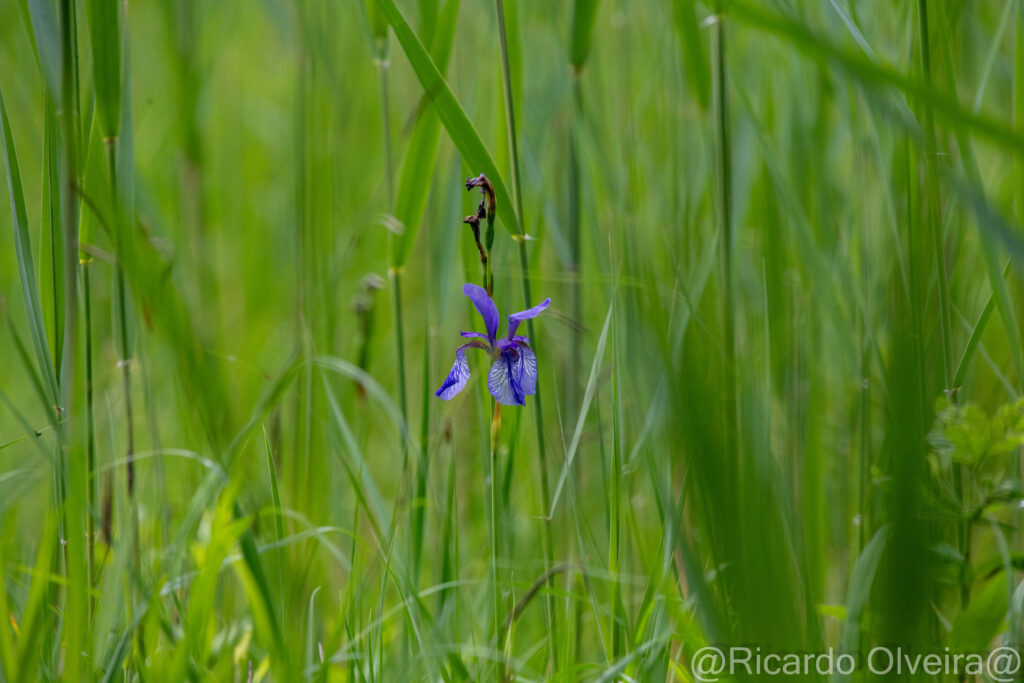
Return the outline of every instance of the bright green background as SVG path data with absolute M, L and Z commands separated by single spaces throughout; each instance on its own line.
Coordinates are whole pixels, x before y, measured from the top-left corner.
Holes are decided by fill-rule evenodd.
M 0 210 L 0 400 L 0 679 L 228 680 L 270 680 L 500 680 L 502 668 L 518 680 L 690 680 L 690 655 L 704 644 L 745 644 L 776 652 L 863 651 L 894 643 L 918 653 L 1021 645 L 1024 559 L 1018 511 L 1024 419 L 1021 333 L 1024 194 L 1024 4 L 1016 2 L 721 1 L 505 2 L 510 81 L 504 81 L 495 5 L 457 0 L 221 1 L 8 0 L 0 5 L 0 82 L 16 158 L 1 174 L 21 173 L 27 223 Z M 490 422 L 485 355 L 470 350 L 471 385 L 447 404 L 432 396 L 452 364 L 459 330 L 482 329 L 460 286 L 481 279 L 476 248 L 461 218 L 477 206 L 463 180 L 486 170 L 500 190 L 494 251 L 495 299 L 503 316 L 551 296 L 553 306 L 533 323 L 540 395 L 501 411 L 497 458 L 496 568 L 491 560 Z M 78 269 L 75 354 L 63 348 L 66 234 L 78 234 L 92 260 Z M 504 86 L 511 90 L 519 167 L 510 153 Z M 128 420 L 134 435 L 136 489 L 127 491 Z M 103 137 L 112 137 L 118 188 L 112 193 Z M 85 338 L 92 344 L 92 403 L 86 397 Z M 17 237 L 32 247 L 28 270 L 18 270 Z M 77 91 L 78 120 L 53 103 Z M 84 327 L 84 272 L 88 270 L 91 326 Z M 46 353 L 35 353 L 32 334 L 46 334 Z M 512 627 L 498 640 L 494 616 Z M 70 400 L 70 422 L 53 411 Z M 73 16 L 78 34 L 59 31 Z

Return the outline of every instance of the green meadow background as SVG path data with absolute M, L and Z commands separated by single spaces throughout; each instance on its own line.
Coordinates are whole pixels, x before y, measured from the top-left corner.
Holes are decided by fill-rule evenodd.
M 603 0 L 486 2 L 475 0 L 5 0 L 0 3 L 0 315 L 0 680 L 253 681 L 692 681 L 691 656 L 704 645 L 747 645 L 768 652 L 865 652 L 879 644 L 937 653 L 1024 647 L 1021 448 L 1024 443 L 1024 291 L 1024 4 L 1016 0 Z M 460 287 L 483 281 L 476 247 L 462 219 L 480 200 L 463 181 L 484 172 L 497 187 L 493 296 L 503 316 L 552 297 L 552 306 L 529 326 L 539 365 L 538 395 L 502 410 L 493 434 L 485 355 L 470 351 L 471 384 L 450 403 L 434 398 L 465 331 L 483 327 Z M 893 675 L 890 680 L 984 680 L 972 676 Z M 801 676 L 800 680 L 872 680 L 863 673 Z

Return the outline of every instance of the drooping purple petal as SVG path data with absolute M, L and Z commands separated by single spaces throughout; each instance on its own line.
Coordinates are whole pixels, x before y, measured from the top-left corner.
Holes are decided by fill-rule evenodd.
M 524 396 L 535 394 L 538 376 L 537 369 L 537 358 L 531 347 L 526 343 L 518 341 L 517 345 L 519 356 L 516 367 L 519 374 L 519 382 L 522 388 Z
M 488 378 L 488 389 L 497 402 L 503 405 L 525 405 L 525 394 L 521 383 L 522 373 L 521 355 L 514 348 L 506 348 L 500 354 L 491 367 Z
M 535 306 L 520 312 L 508 316 L 509 326 L 508 339 L 513 339 L 520 322 L 523 320 L 536 317 L 548 307 L 551 303 L 550 297 Z
M 444 400 L 449 400 L 462 391 L 470 378 L 470 371 L 465 356 L 465 349 L 472 347 L 487 350 L 486 346 L 481 342 L 470 342 L 457 348 L 455 363 L 443 384 L 434 394 Z
M 482 333 L 476 332 L 472 332 L 460 331 L 460 335 L 465 338 L 478 338 L 486 340 L 488 339 L 487 335 Z
M 484 288 L 467 282 L 463 287 L 463 292 L 472 302 L 484 320 L 489 340 L 492 345 L 494 344 L 499 320 L 499 316 L 497 308 L 493 301 Z

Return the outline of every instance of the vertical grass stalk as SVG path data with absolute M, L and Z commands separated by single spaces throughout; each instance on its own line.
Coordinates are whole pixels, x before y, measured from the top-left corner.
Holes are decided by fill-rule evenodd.
M 735 457 L 737 444 L 738 406 L 736 392 L 736 387 L 733 266 L 732 183 L 731 152 L 728 109 L 725 17 L 720 14 L 716 22 L 715 61 L 715 104 L 719 183 L 719 210 L 722 281 L 721 307 L 726 388 L 725 403 L 726 425 L 724 440 L 727 458 Z
M 931 236 L 937 277 L 943 388 L 953 402 L 957 402 L 957 393 L 952 385 L 953 362 L 951 344 L 951 305 L 948 278 L 945 262 L 945 252 L 940 200 L 938 190 L 937 167 L 937 144 L 934 115 L 931 105 L 925 102 L 925 183 L 923 203 L 924 224 Z M 919 44 L 920 65 L 926 89 L 932 90 L 931 56 L 927 4 L 926 0 L 918 0 Z M 966 608 L 970 597 L 970 588 L 967 582 L 966 569 L 969 565 L 971 525 L 966 519 L 961 519 L 957 525 L 958 550 L 963 558 L 960 580 L 960 596 L 961 608 Z M 962 465 L 956 461 L 952 466 L 954 494 L 959 504 L 963 504 L 964 497 Z
M 96 457 L 93 376 L 93 351 L 91 301 L 90 258 L 82 254 L 80 261 L 83 283 L 85 351 L 85 377 L 87 476 L 88 481 L 87 502 L 88 513 L 87 518 L 87 560 L 89 585 L 91 589 L 95 578 L 95 518 L 97 506 Z M 95 602 L 95 598 L 90 598 L 90 624 L 92 620 L 92 611 Z

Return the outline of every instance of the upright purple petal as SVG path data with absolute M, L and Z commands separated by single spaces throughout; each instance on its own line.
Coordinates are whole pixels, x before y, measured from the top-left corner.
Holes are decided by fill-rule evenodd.
M 497 402 L 503 405 L 525 405 L 525 395 L 522 387 L 518 380 L 516 367 L 519 354 L 512 349 L 508 349 L 500 354 L 491 367 L 488 378 L 488 389 Z
M 481 342 L 471 342 L 457 347 L 455 363 L 443 384 L 434 394 L 444 400 L 449 400 L 462 391 L 470 377 L 470 371 L 465 356 L 465 349 L 472 347 L 487 350 L 486 346 Z
M 463 287 L 463 292 L 472 302 L 484 320 L 489 340 L 493 346 L 494 344 L 499 321 L 499 316 L 497 308 L 493 301 L 484 288 L 467 282 Z
M 509 326 L 508 339 L 512 339 L 521 321 L 526 319 L 535 318 L 551 304 L 551 299 L 549 297 L 536 306 L 520 312 L 508 316 Z

